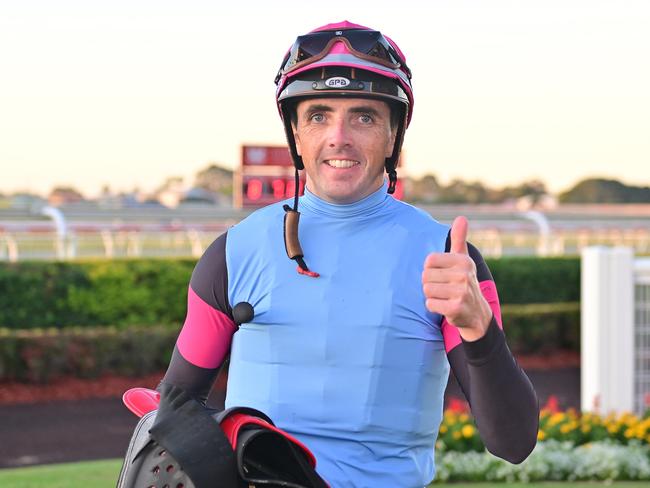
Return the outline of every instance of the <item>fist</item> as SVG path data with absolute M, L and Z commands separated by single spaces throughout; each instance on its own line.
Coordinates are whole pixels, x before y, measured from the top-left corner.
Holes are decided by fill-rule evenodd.
M 466 340 L 475 340 L 483 336 L 490 322 L 492 315 L 491 309 L 481 292 L 477 278 L 475 263 L 469 255 L 467 242 L 468 222 L 465 217 L 460 216 L 455 219 L 452 225 L 450 233 L 451 244 L 449 253 L 431 253 L 425 259 L 422 277 L 422 284 L 428 310 L 445 316 L 448 322 L 459 328 L 462 337 Z

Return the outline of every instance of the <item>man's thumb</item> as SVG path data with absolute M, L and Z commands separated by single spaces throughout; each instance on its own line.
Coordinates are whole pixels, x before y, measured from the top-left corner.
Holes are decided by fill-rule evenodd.
M 468 228 L 468 220 L 463 216 L 459 216 L 453 221 L 450 233 L 450 238 L 451 242 L 450 249 L 450 253 L 457 253 L 468 254 L 467 240 Z

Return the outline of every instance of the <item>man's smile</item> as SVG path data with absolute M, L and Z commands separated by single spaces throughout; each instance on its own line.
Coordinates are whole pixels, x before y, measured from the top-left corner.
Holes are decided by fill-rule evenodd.
M 328 159 L 323 162 L 331 167 L 342 169 L 350 168 L 360 164 L 360 162 L 355 160 L 345 159 Z

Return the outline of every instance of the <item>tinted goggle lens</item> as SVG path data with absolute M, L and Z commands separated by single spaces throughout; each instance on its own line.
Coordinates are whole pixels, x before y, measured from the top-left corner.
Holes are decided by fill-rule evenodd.
M 410 72 L 401 58 L 380 32 L 365 30 L 346 30 L 344 31 L 328 31 L 312 33 L 298 37 L 281 68 L 281 72 L 285 73 L 289 72 L 299 63 L 322 54 L 324 50 L 333 39 L 340 38 L 345 38 L 353 50 L 363 55 L 378 59 L 383 64 L 387 64 L 394 68 L 402 67 L 410 77 Z

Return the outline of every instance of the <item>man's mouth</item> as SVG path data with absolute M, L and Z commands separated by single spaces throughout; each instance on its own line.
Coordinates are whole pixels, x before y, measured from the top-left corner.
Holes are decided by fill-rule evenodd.
M 342 169 L 350 168 L 359 164 L 359 161 L 346 159 L 331 159 L 323 161 L 327 164 L 332 167 Z

